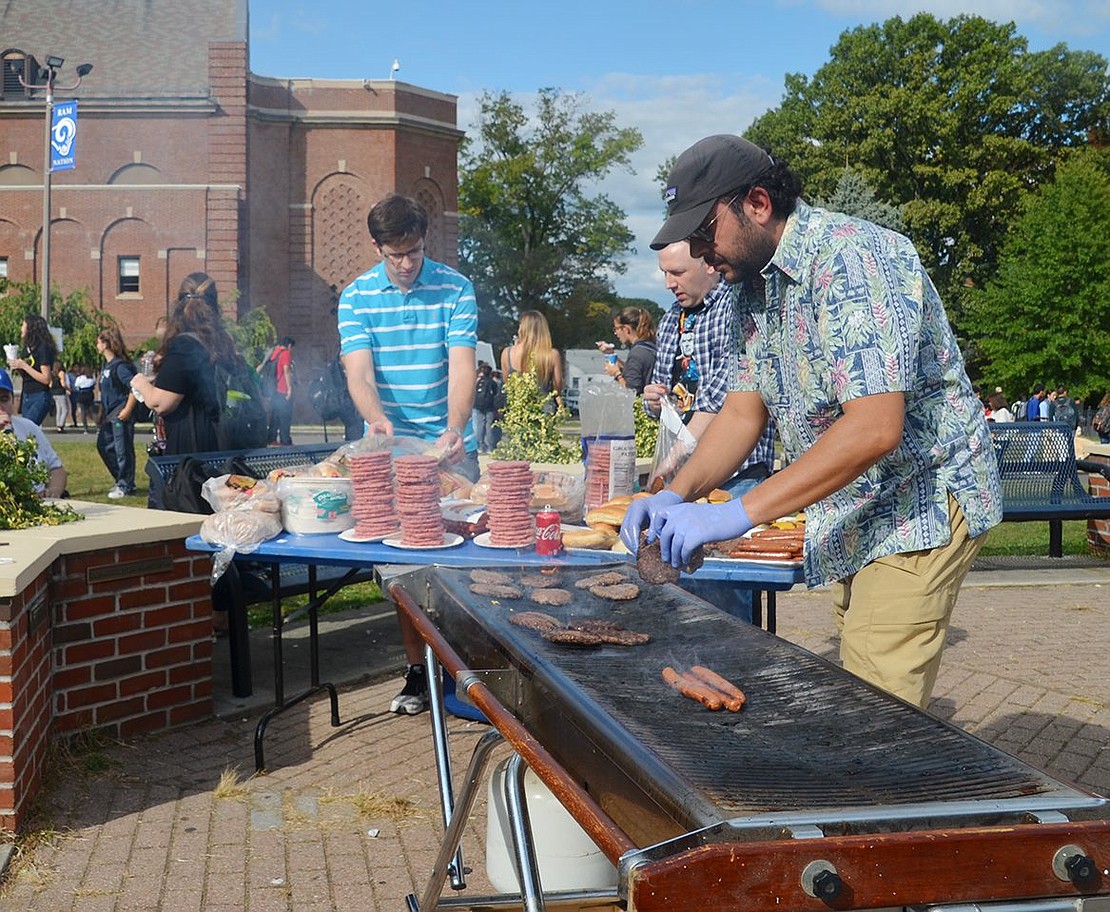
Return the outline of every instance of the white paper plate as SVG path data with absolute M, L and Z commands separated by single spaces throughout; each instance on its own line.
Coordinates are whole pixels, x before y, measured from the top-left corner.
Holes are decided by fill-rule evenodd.
M 355 543 L 370 543 L 383 541 L 387 536 L 381 535 L 366 537 L 356 535 L 354 527 L 339 533 L 339 538 L 345 541 Z
M 401 535 L 399 534 L 387 537 L 382 540 L 385 545 L 403 550 L 431 550 L 443 548 L 451 548 L 462 544 L 464 540 L 462 536 L 454 533 L 445 533 L 442 543 L 431 545 L 408 545 L 403 543 Z
M 491 532 L 485 532 L 475 537 L 473 541 L 475 545 L 486 548 L 514 550 L 519 550 L 532 547 L 534 543 L 533 541 L 523 545 L 498 545 L 491 542 Z

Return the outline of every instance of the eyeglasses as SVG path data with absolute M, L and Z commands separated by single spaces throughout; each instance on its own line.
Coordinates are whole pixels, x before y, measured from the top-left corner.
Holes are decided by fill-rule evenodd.
M 734 195 L 727 203 L 724 210 L 719 210 L 706 222 L 689 235 L 687 241 L 698 241 L 711 247 L 715 245 L 715 225 L 720 215 L 726 210 L 732 207 L 733 203 L 744 195 L 748 191 L 745 190 Z
M 407 260 L 411 263 L 415 263 L 422 259 L 424 255 L 424 243 L 421 244 L 406 251 L 398 253 L 392 253 L 385 250 L 379 245 L 378 249 L 384 259 L 388 260 L 393 266 L 400 266 Z

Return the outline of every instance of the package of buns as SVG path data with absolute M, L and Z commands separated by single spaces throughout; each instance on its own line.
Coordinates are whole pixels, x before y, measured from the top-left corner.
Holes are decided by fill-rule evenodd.
M 228 474 L 209 479 L 202 484 L 201 494 L 216 512 L 228 510 L 255 510 L 273 514 L 280 513 L 281 502 L 273 485 L 268 482 L 244 475 Z
M 200 529 L 200 535 L 203 540 L 220 548 L 213 555 L 213 565 L 210 579 L 213 584 L 220 578 L 237 553 L 250 553 L 257 549 L 260 544 L 282 532 L 282 523 L 279 515 L 271 512 L 247 509 L 233 509 L 219 511 L 205 518 Z

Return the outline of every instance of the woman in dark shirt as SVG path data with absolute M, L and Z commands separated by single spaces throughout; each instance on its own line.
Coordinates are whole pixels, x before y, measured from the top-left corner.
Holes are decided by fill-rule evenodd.
M 157 368 L 153 382 L 139 373 L 131 380 L 132 388 L 164 422 L 167 456 L 218 450 L 217 429 L 220 413 L 213 367 L 216 362 L 232 363 L 236 356 L 234 344 L 222 325 L 214 281 L 204 273 L 193 273 L 184 280 L 168 324 L 162 347 L 155 357 Z
M 622 345 L 629 345 L 630 349 L 625 361 L 607 364 L 606 371 L 617 380 L 618 384 L 632 390 L 638 395 L 642 394 L 644 386 L 651 382 L 656 356 L 656 330 L 655 323 L 650 313 L 642 308 L 631 306 L 618 311 L 613 322 L 614 334 Z
M 22 348 L 20 357 L 10 360 L 9 367 L 22 373 L 23 381 L 20 410 L 23 416 L 40 426 L 53 407 L 51 386 L 54 363 L 57 357 L 57 347 L 45 319 L 39 315 L 30 315 L 24 319 L 21 329 Z

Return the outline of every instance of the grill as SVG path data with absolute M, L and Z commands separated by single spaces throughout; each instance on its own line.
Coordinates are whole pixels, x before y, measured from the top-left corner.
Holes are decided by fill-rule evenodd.
M 468 571 L 433 567 L 402 576 L 389 588 L 442 663 L 620 870 L 619 897 L 631 910 L 739 908 L 750 910 L 878 908 L 938 903 L 1088 898 L 1103 890 L 1110 849 L 1106 799 L 1084 793 L 866 684 L 811 654 L 720 612 L 675 586 L 641 585 L 641 596 L 616 604 L 574 588 L 573 581 L 598 569 L 562 569 L 560 583 L 576 595 L 567 608 L 542 609 L 563 618 L 604 618 L 653 636 L 646 646 L 581 649 L 554 644 L 509 622 L 510 610 L 536 607 L 524 602 L 499 602 L 470 592 Z M 668 689 L 659 674 L 666 665 L 706 664 L 744 689 L 749 702 L 741 713 L 711 712 Z

